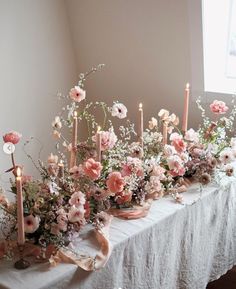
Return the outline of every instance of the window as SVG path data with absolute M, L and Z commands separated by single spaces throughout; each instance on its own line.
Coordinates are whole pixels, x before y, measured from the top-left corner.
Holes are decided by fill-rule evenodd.
M 208 92 L 217 92 L 227 94 L 232 94 L 236 92 L 236 0 L 202 0 L 202 18 L 203 40 L 204 77 L 204 90 Z

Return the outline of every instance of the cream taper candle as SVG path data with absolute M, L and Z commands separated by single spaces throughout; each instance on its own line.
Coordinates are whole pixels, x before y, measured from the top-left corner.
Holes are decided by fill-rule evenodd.
M 143 106 L 141 102 L 139 105 L 139 139 L 140 145 L 143 149 Z
M 97 127 L 96 140 L 97 156 L 97 161 L 101 162 L 101 127 L 99 126 Z

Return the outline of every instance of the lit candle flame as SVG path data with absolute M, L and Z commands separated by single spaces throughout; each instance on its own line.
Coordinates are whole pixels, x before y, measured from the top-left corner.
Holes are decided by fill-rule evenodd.
M 97 128 L 97 133 L 100 133 L 101 131 L 101 127 L 99 125 Z
M 186 85 L 186 90 L 190 88 L 190 84 L 188 82 Z
M 22 172 L 20 167 L 17 167 L 16 172 L 17 177 L 21 177 L 22 176 Z
M 143 104 L 141 102 L 139 105 L 139 110 L 142 110 L 143 106 Z
M 78 114 L 77 115 L 77 111 L 73 111 L 75 112 L 73 114 L 74 118 L 76 118 Z
M 59 163 L 59 165 L 63 166 L 63 160 L 61 159 Z

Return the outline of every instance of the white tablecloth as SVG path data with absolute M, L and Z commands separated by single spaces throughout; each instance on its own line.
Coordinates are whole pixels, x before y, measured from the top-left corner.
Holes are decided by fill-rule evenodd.
M 204 189 L 200 200 L 190 205 L 195 200 L 199 198 L 199 191 L 197 186 L 192 187 L 184 196 L 187 205 L 176 204 L 168 197 L 154 202 L 147 217 L 142 219 L 126 221 L 114 218 L 112 222 L 110 233 L 110 239 L 113 246 L 113 251 L 106 267 L 96 272 L 86 272 L 72 264 L 61 264 L 48 270 L 48 264 L 36 264 L 23 271 L 18 271 L 13 268 L 12 262 L 0 261 L 0 288 L 21 289 L 57 289 L 61 288 L 76 289 L 116 289 L 120 288 L 127 289 L 204 289 L 209 281 L 215 280 L 236 264 L 236 181 L 231 179 L 221 190 L 217 185 L 212 185 Z M 82 249 L 86 241 L 82 240 L 80 245 Z M 94 253 L 93 248 L 87 249 Z

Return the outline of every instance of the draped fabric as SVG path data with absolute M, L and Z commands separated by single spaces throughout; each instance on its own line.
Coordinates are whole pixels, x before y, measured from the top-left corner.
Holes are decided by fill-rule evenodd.
M 43 264 L 35 264 L 23 271 L 18 271 L 13 268 L 12 262 L 0 261 L 0 288 L 23 289 L 59 289 L 63 288 L 74 289 L 89 289 L 93 288 L 100 289 L 197 289 L 204 289 L 209 281 L 217 279 L 236 264 L 236 179 L 231 179 L 221 188 L 213 184 L 204 189 L 201 194 L 198 185 L 193 185 L 184 195 L 184 205 L 175 203 L 169 196 L 153 202 L 148 215 L 144 218 L 132 220 L 123 220 L 114 217 L 110 227 L 110 242 L 113 248 L 109 259 L 105 267 L 98 271 L 88 272 L 81 269 L 75 264 L 61 263 L 54 267 L 50 267 L 47 263 Z M 95 257 L 99 248 L 93 231 L 86 227 L 75 247 L 78 251 Z

